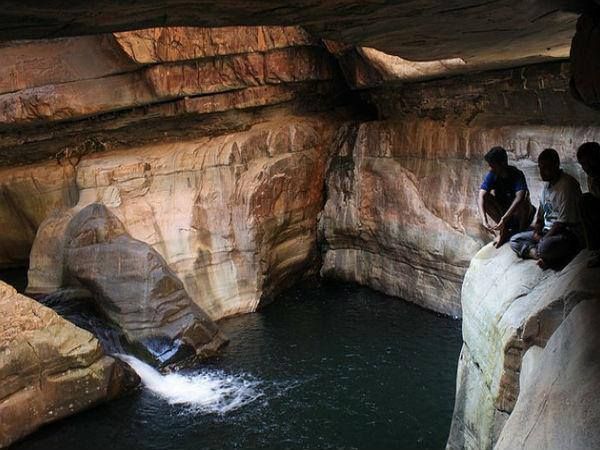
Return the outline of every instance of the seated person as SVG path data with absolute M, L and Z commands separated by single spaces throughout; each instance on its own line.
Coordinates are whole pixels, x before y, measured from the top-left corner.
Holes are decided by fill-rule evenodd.
M 511 248 L 522 258 L 531 258 L 537 260 L 538 265 L 543 268 L 559 268 L 567 264 L 581 249 L 579 203 L 581 191 L 578 181 L 561 170 L 559 155 L 554 149 L 546 149 L 538 156 L 538 162 L 541 179 L 545 182 L 542 193 L 534 230 L 520 233 L 513 236 L 510 241 Z
M 508 165 L 508 157 L 505 149 L 501 147 L 493 147 L 484 157 L 490 168 L 481 185 L 478 198 L 478 207 L 484 228 L 493 233 L 497 230 L 498 234 L 494 241 L 494 246 L 499 247 L 505 243 L 512 234 L 528 229 L 533 219 L 535 209 L 530 203 L 528 187 L 523 172 L 513 166 Z M 489 224 L 487 215 L 496 223 L 495 227 Z
M 600 267 L 600 144 L 596 142 L 588 142 L 581 145 L 577 151 L 577 159 L 585 173 L 588 175 L 588 193 L 583 194 L 580 206 L 581 217 L 586 244 L 587 248 L 594 253 L 592 260 L 588 263 L 589 267 Z

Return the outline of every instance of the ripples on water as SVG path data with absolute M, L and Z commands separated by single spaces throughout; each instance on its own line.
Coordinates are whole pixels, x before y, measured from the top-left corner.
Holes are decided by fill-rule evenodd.
M 245 448 L 300 449 L 444 449 L 452 413 L 457 362 L 461 343 L 460 322 L 426 311 L 408 303 L 357 286 L 333 283 L 319 285 L 298 287 L 290 290 L 261 312 L 224 320 L 219 324 L 232 341 L 221 355 L 205 362 L 200 368 L 184 370 L 177 374 L 162 375 L 142 363 L 130 362 L 145 373 L 146 386 L 127 396 L 43 428 L 17 445 L 16 449 L 127 449 L 241 449 Z
M 181 404 L 189 406 L 189 412 L 196 413 L 214 413 L 222 415 L 235 410 L 251 403 L 264 395 L 260 388 L 260 382 L 245 374 L 232 376 L 220 371 L 203 371 L 188 374 L 172 373 L 163 375 L 151 366 L 130 355 L 120 354 L 116 356 L 129 364 L 139 375 L 145 388 L 151 391 L 173 405 Z

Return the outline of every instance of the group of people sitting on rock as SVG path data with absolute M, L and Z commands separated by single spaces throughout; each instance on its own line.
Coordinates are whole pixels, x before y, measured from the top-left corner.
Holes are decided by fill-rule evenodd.
M 573 177 L 562 170 L 559 156 L 555 149 L 547 148 L 540 153 L 538 159 L 539 173 L 544 184 L 537 213 L 531 202 L 526 180 L 522 171 L 509 164 L 506 149 L 494 146 L 484 157 L 490 168 L 480 187 L 478 205 L 483 227 L 495 234 L 494 246 L 499 247 L 509 240 L 511 248 L 522 258 L 532 258 L 543 268 L 559 268 L 571 261 L 584 246 L 594 253 L 588 265 L 592 267 L 600 267 L 600 144 L 596 142 L 586 142 L 577 149 L 577 160 L 588 177 L 588 193 L 582 194 L 579 182 Z

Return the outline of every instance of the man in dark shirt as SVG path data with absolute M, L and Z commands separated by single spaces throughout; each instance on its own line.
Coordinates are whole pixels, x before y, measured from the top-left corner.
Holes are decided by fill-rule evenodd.
M 588 175 L 588 192 L 582 195 L 580 206 L 581 219 L 587 248 L 593 252 L 593 257 L 588 264 L 591 267 L 600 267 L 600 145 L 596 142 L 588 142 L 581 145 L 577 151 L 577 159 L 585 173 Z
M 536 209 L 531 205 L 528 188 L 523 172 L 513 166 L 508 165 L 508 155 L 503 147 L 493 147 L 484 157 L 490 168 L 481 185 L 478 198 L 478 205 L 483 227 L 494 234 L 498 233 L 495 238 L 494 245 L 499 248 L 514 234 L 528 228 L 532 221 Z M 493 227 L 489 222 L 488 216 L 496 223 Z

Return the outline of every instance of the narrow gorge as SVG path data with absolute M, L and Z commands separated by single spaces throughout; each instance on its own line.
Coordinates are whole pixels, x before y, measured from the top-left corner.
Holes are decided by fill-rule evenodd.
M 0 447 L 30 448 L 73 447 L 91 433 L 97 446 L 160 448 L 336 448 L 585 449 L 600 447 L 598 392 L 600 386 L 598 269 L 587 267 L 594 254 L 585 248 L 563 270 L 542 270 L 532 261 L 518 259 L 508 245 L 495 249 L 477 211 L 478 186 L 489 169 L 483 155 L 498 144 L 507 150 L 510 163 L 525 173 L 533 205 L 538 205 L 543 186 L 537 158 L 546 147 L 557 150 L 564 170 L 588 190 L 588 178 L 575 157 L 579 144 L 600 140 L 600 3 L 595 1 L 399 2 L 192 2 L 63 2 L 51 0 L 45 6 L 0 1 L 0 238 Z

